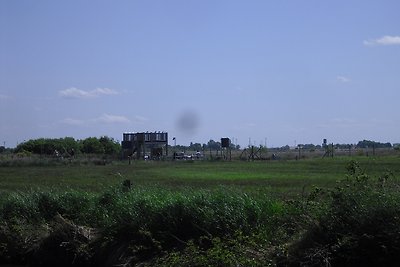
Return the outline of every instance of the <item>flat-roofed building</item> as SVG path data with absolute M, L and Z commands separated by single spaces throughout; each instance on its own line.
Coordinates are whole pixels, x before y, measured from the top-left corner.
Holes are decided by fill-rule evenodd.
M 121 145 L 124 153 L 124 157 L 129 157 L 127 156 L 135 157 L 138 159 L 144 159 L 148 158 L 155 159 L 159 159 L 164 156 L 168 156 L 168 132 L 137 132 L 139 133 L 131 132 L 127 132 L 123 133 L 123 137 Z

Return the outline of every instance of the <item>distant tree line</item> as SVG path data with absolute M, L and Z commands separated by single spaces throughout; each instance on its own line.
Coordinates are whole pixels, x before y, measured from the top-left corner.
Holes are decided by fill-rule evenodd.
M 359 148 L 391 148 L 393 147 L 391 143 L 384 143 L 367 140 L 362 140 L 364 141 L 360 141 L 356 144 L 335 144 L 332 146 L 336 149 L 349 149 L 354 147 Z M 321 149 L 325 147 L 323 145 L 305 144 L 300 144 L 295 147 L 296 149 L 300 148 L 304 150 L 309 150 L 309 151 Z M 277 149 L 282 150 L 289 150 L 290 146 L 286 145 L 279 148 Z M 327 144 L 328 147 L 332 144 Z
M 191 142 L 189 146 L 179 145 L 175 146 L 177 150 L 187 151 L 191 151 L 214 150 L 221 150 L 221 142 L 210 139 L 206 144 L 196 143 Z M 393 147 L 391 143 L 383 143 L 372 141 L 367 140 L 363 140 L 358 142 L 357 144 L 334 144 L 334 149 L 349 149 L 354 147 L 361 148 L 391 148 Z M 298 144 L 295 149 L 301 148 L 303 150 L 308 150 L 310 151 L 323 149 L 324 147 L 323 145 L 307 144 Z M 282 150 L 283 151 L 292 149 L 289 145 L 279 147 L 274 149 Z M 231 149 L 240 149 L 240 146 L 238 145 L 231 144 Z M 329 145 L 331 144 L 326 144 Z
M 19 144 L 15 149 L 10 149 L 0 145 L 0 153 L 9 152 L 13 152 L 17 153 L 22 152 L 28 152 L 33 154 L 46 155 L 53 155 L 56 153 L 66 156 L 73 156 L 76 154 L 91 154 L 114 155 L 120 155 L 121 149 L 120 143 L 107 136 L 100 137 L 90 137 L 80 140 L 76 140 L 72 137 L 67 137 L 55 139 L 47 138 L 32 139 Z M 180 145 L 176 145 L 173 149 L 184 151 L 189 151 L 222 150 L 221 142 L 211 139 L 206 143 L 195 143 L 191 142 L 188 146 Z M 393 145 L 390 143 L 384 143 L 367 140 L 357 142 L 357 144 L 334 144 L 334 149 L 348 149 L 353 147 L 362 148 L 399 148 L 399 144 Z M 310 151 L 322 149 L 323 145 L 305 144 L 300 144 L 295 147 Z M 288 150 L 291 148 L 287 145 L 274 149 L 284 150 Z M 231 149 L 240 149 L 239 145 L 231 144 Z M 170 145 L 171 149 L 173 146 Z
M 55 139 L 45 138 L 33 139 L 19 144 L 14 150 L 15 153 L 24 152 L 28 152 L 33 154 L 48 155 L 54 155 L 73 156 L 80 153 L 88 154 L 92 154 L 115 155 L 119 154 L 121 150 L 121 145 L 112 138 L 105 136 L 99 138 L 95 137 L 91 137 L 81 140 L 76 140 L 72 137 L 68 137 Z
M 212 140 L 211 138 L 207 143 L 202 143 L 204 144 L 199 143 L 195 143 L 191 142 L 189 145 L 189 146 L 180 145 L 176 145 L 175 149 L 177 150 L 188 151 L 196 151 L 213 150 L 213 151 L 217 150 L 221 150 L 222 148 L 221 142 Z M 239 145 L 235 145 L 231 143 L 230 148 L 233 149 L 240 149 L 240 147 Z
M 359 141 L 357 145 L 358 148 L 391 148 L 392 146 L 392 144 L 388 142 L 389 143 L 383 143 L 372 141 L 366 140 L 362 140 L 364 141 Z

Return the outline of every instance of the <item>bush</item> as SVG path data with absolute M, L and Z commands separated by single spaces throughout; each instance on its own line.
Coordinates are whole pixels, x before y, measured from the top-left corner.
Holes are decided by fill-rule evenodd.
M 330 192 L 329 207 L 308 230 L 298 242 L 290 248 L 290 256 L 284 260 L 286 266 L 320 266 L 324 265 L 339 266 L 395 266 L 400 260 L 400 196 L 395 187 L 391 187 L 387 182 L 388 174 L 384 175 L 386 183 L 382 184 L 382 177 L 376 181 L 371 181 L 369 176 L 361 169 L 357 162 L 351 162 L 348 167 L 348 174 L 345 180 L 340 183 L 338 187 Z

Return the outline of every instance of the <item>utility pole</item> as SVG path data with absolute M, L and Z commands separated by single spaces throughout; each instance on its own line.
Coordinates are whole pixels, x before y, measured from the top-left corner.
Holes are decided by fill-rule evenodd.
M 173 137 L 174 145 L 173 154 L 173 158 L 175 161 L 176 153 L 176 137 Z
M 298 149 L 298 159 L 302 158 L 301 157 L 301 147 L 299 144 Z

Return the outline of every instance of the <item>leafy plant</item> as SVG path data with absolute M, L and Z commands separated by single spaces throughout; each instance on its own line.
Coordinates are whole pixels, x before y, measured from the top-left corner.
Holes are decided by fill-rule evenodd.
M 381 182 L 371 180 L 369 176 L 361 169 L 358 163 L 353 161 L 348 166 L 348 173 L 345 179 L 334 189 L 329 191 L 329 205 L 327 210 L 311 225 L 300 240 L 291 247 L 289 255 L 286 259 L 285 264 L 291 266 L 320 266 L 324 265 L 341 266 L 352 266 L 356 265 L 369 266 L 391 266 L 400 260 L 400 239 L 399 235 L 400 229 L 400 197 L 395 186 L 391 187 L 387 182 L 384 188 Z M 379 180 L 389 180 L 390 172 L 383 175 Z

